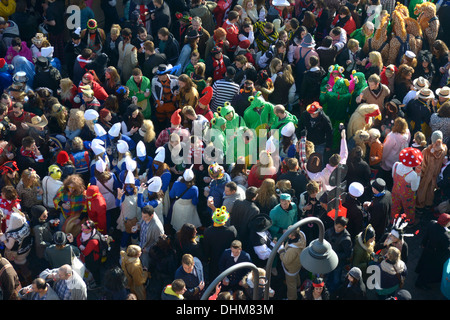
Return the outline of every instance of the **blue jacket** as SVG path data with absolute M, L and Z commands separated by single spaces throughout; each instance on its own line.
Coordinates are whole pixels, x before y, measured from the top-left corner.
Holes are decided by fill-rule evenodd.
M 194 268 L 193 273 L 186 273 L 181 265 L 175 272 L 174 279 L 180 279 L 184 280 L 187 290 L 184 295 L 185 299 L 197 299 L 201 297 L 199 295 L 200 291 L 198 286 L 204 279 L 203 266 L 201 262 L 198 258 L 194 257 Z

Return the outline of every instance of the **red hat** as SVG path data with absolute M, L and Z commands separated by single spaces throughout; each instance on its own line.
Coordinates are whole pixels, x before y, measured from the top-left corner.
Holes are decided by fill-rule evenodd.
M 94 76 L 90 73 L 86 73 L 83 75 L 83 79 L 88 80 L 86 81 L 92 82 L 94 80 Z
M 60 151 L 57 156 L 57 163 L 62 166 L 63 165 L 69 161 L 69 156 L 67 152 L 63 150 L 64 151 Z
M 203 96 L 199 99 L 199 103 L 200 103 L 203 105 L 209 105 L 210 102 L 212 98 L 213 94 L 213 88 L 210 86 L 208 86 L 203 89 L 202 94 Z
M 111 113 L 110 110 L 106 109 L 108 108 L 104 108 L 100 110 L 99 113 L 100 118 L 104 118 L 109 114 Z
M 8 161 L 1 165 L 0 168 L 0 174 L 3 175 L 9 173 L 16 172 L 14 171 L 19 171 L 16 161 Z
M 0 58 L 0 68 L 3 68 L 5 66 L 6 62 L 4 58 Z
M 176 110 L 174 113 L 173 113 L 171 117 L 171 121 L 172 125 L 176 125 L 176 126 L 181 124 L 181 120 L 182 120 L 180 115 L 181 109 Z
M 322 107 L 319 103 L 319 102 L 316 101 L 307 106 L 306 111 L 307 109 L 308 113 L 313 114 L 318 112 Z
M 409 148 L 405 148 L 400 152 L 399 157 L 400 162 L 404 165 L 409 167 L 413 167 L 417 166 L 421 164 L 423 159 L 423 155 L 421 151 L 418 149 L 411 147 L 407 147 Z
M 249 48 L 251 43 L 250 42 L 248 39 L 244 40 L 239 42 L 239 47 L 243 49 L 247 49 Z

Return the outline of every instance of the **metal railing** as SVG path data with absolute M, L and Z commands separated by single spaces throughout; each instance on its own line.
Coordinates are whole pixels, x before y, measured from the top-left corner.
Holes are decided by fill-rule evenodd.
M 242 262 L 230 267 L 217 276 L 214 281 L 210 284 L 203 294 L 200 300 L 208 300 L 211 293 L 215 288 L 218 283 L 224 278 L 230 274 L 240 269 L 252 269 L 253 276 L 254 282 L 253 280 L 254 285 L 253 292 L 253 300 L 258 300 L 258 294 L 259 274 L 258 269 L 253 263 L 247 262 Z

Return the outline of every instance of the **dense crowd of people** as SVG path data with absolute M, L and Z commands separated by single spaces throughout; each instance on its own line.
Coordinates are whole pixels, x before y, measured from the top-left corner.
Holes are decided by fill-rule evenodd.
M 208 300 L 251 300 L 255 289 L 262 299 L 270 279 L 269 299 L 306 300 L 346 300 L 369 299 L 369 290 L 379 299 L 415 299 L 403 286 L 406 278 L 416 277 L 415 286 L 423 291 L 442 280 L 441 293 L 450 299 L 449 269 L 450 247 L 450 168 L 448 159 L 450 138 L 450 54 L 449 1 L 395 0 L 100 0 L 0 0 L 0 214 L 0 284 L 3 300 L 201 300 L 207 287 L 226 270 L 242 262 L 252 262 L 259 270 L 259 279 L 248 269 L 237 269 L 221 280 Z M 324 238 L 338 255 L 338 266 L 327 275 L 303 268 L 299 254 L 319 236 L 320 228 L 315 224 L 293 226 L 306 217 L 317 217 L 324 226 Z M 414 274 L 406 267 L 410 250 L 422 250 Z M 419 223 L 423 223 L 421 248 L 408 246 L 408 239 L 417 235 Z M 373 287 L 368 284 L 374 271 L 378 275 Z M 276 243 L 289 230 L 285 243 Z M 267 264 L 274 255 L 269 278 Z

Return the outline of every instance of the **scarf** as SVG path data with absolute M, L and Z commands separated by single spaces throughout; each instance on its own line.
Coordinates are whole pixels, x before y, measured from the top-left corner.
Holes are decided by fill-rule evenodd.
M 351 16 L 347 16 L 343 18 L 341 18 L 339 17 L 336 23 L 335 27 L 339 27 L 343 28 L 345 25 L 349 20 Z
M 222 58 L 218 60 L 214 58 L 213 59 L 213 71 L 214 69 L 213 77 L 213 81 L 218 80 L 223 78 L 223 75 L 226 71 L 226 66 Z

